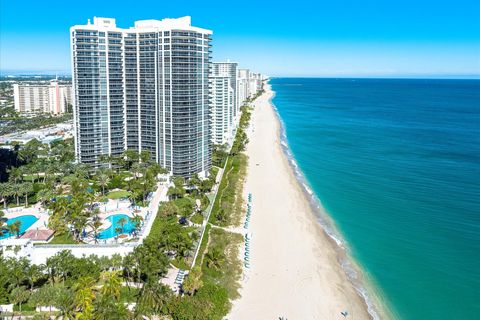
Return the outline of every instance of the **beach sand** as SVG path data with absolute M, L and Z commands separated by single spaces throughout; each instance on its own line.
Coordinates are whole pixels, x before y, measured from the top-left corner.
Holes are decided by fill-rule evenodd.
M 289 320 L 304 319 L 346 319 L 340 312 L 348 311 L 347 319 L 370 319 L 365 302 L 357 293 L 341 267 L 334 245 L 317 222 L 308 200 L 297 181 L 280 144 L 280 125 L 270 101 L 273 94 L 269 85 L 265 85 L 267 91 L 255 101 L 247 150 L 249 164 L 244 194 L 252 193 L 253 207 L 248 232 L 253 233 L 250 248 L 251 269 L 245 269 L 241 292 L 241 298 L 235 301 L 228 319 L 278 319 L 282 317 Z

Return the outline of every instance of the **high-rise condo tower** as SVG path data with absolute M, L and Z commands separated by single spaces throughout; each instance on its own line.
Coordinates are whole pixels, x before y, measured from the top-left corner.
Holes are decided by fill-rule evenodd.
M 191 26 L 190 16 L 176 19 L 150 20 L 137 21 L 131 29 L 123 29 L 116 27 L 115 19 L 105 18 L 94 18 L 93 24 L 73 26 L 70 30 L 72 59 L 72 71 L 74 99 L 75 150 L 78 161 L 99 167 L 101 155 L 120 156 L 126 149 L 140 152 L 147 149 L 156 161 L 175 175 L 188 177 L 196 173 L 206 177 L 211 164 L 209 78 L 211 66 L 211 39 L 212 31 Z

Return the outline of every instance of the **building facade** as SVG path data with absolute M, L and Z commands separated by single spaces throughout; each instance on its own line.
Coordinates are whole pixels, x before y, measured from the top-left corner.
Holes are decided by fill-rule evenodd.
M 234 91 L 231 84 L 231 78 L 228 76 L 213 75 L 211 78 L 212 98 L 211 97 L 212 107 L 212 144 L 221 144 L 231 143 L 235 126 L 233 111 L 234 111 Z
M 238 63 L 234 62 L 226 61 L 228 62 L 214 62 L 212 65 L 212 76 L 225 76 L 230 78 L 230 84 L 233 91 L 234 99 L 232 114 L 233 118 L 236 119 L 239 117 L 239 108 L 237 90 L 238 92 L 237 81 L 238 67 Z
M 243 106 L 249 97 L 250 96 L 249 92 L 250 90 L 249 81 L 249 77 L 250 71 L 247 69 L 238 69 L 237 79 L 238 97 L 238 101 L 239 107 Z
M 265 78 L 262 74 L 258 73 L 254 73 L 247 69 L 239 69 L 237 79 L 238 95 L 239 105 L 240 107 L 249 99 L 255 96 L 262 88 Z
M 48 84 L 40 84 L 26 83 L 14 84 L 14 100 L 15 110 L 20 113 L 25 115 L 48 114 L 58 115 L 67 112 L 71 112 L 68 107 L 72 106 L 72 85 L 60 84 L 57 80 L 53 80 Z
M 136 21 L 134 27 L 126 29 L 116 27 L 115 19 L 94 17 L 94 24 L 72 26 L 71 33 L 73 89 L 75 96 L 74 115 L 76 156 L 80 162 L 98 166 L 101 155 L 120 156 L 124 150 L 149 151 L 154 159 L 173 174 L 188 177 L 196 173 L 203 177 L 207 175 L 211 165 L 210 98 L 209 77 L 211 69 L 211 39 L 212 31 L 191 26 L 191 17 L 172 19 Z

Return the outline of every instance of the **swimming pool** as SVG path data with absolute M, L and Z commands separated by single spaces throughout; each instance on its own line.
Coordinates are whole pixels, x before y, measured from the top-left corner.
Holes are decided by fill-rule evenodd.
M 98 239 L 106 239 L 114 237 L 120 234 L 131 234 L 135 229 L 135 223 L 133 223 L 130 217 L 124 214 L 117 214 L 108 217 L 107 220 L 111 222 L 111 226 L 98 234 Z M 120 221 L 121 219 L 125 219 L 126 221 L 122 227 Z M 118 228 L 122 228 L 121 232 L 117 232 L 115 229 Z
M 7 219 L 6 224 L 10 225 L 16 222 L 16 221 L 20 221 L 20 235 L 22 234 L 35 223 L 38 219 L 38 218 L 32 215 L 21 215 L 23 216 L 14 217 L 16 218 Z M 14 236 L 14 234 L 10 234 L 8 231 L 4 231 L 4 234 L 0 236 L 0 239 L 4 239 L 9 237 Z

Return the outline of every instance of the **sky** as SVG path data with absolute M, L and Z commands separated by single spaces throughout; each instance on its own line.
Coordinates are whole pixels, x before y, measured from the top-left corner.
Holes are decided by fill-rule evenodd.
M 218 61 L 229 59 L 238 62 L 240 66 L 272 76 L 343 77 L 480 77 L 480 0 L 375 0 L 284 1 L 280 0 L 206 1 L 145 1 L 141 0 L 129 1 L 84 0 L 76 1 L 0 0 L 0 73 L 25 72 L 70 73 L 69 27 L 78 24 L 85 24 L 95 16 L 116 18 L 118 27 L 129 28 L 135 20 L 171 18 L 190 15 L 194 26 L 213 30 L 213 60 Z

